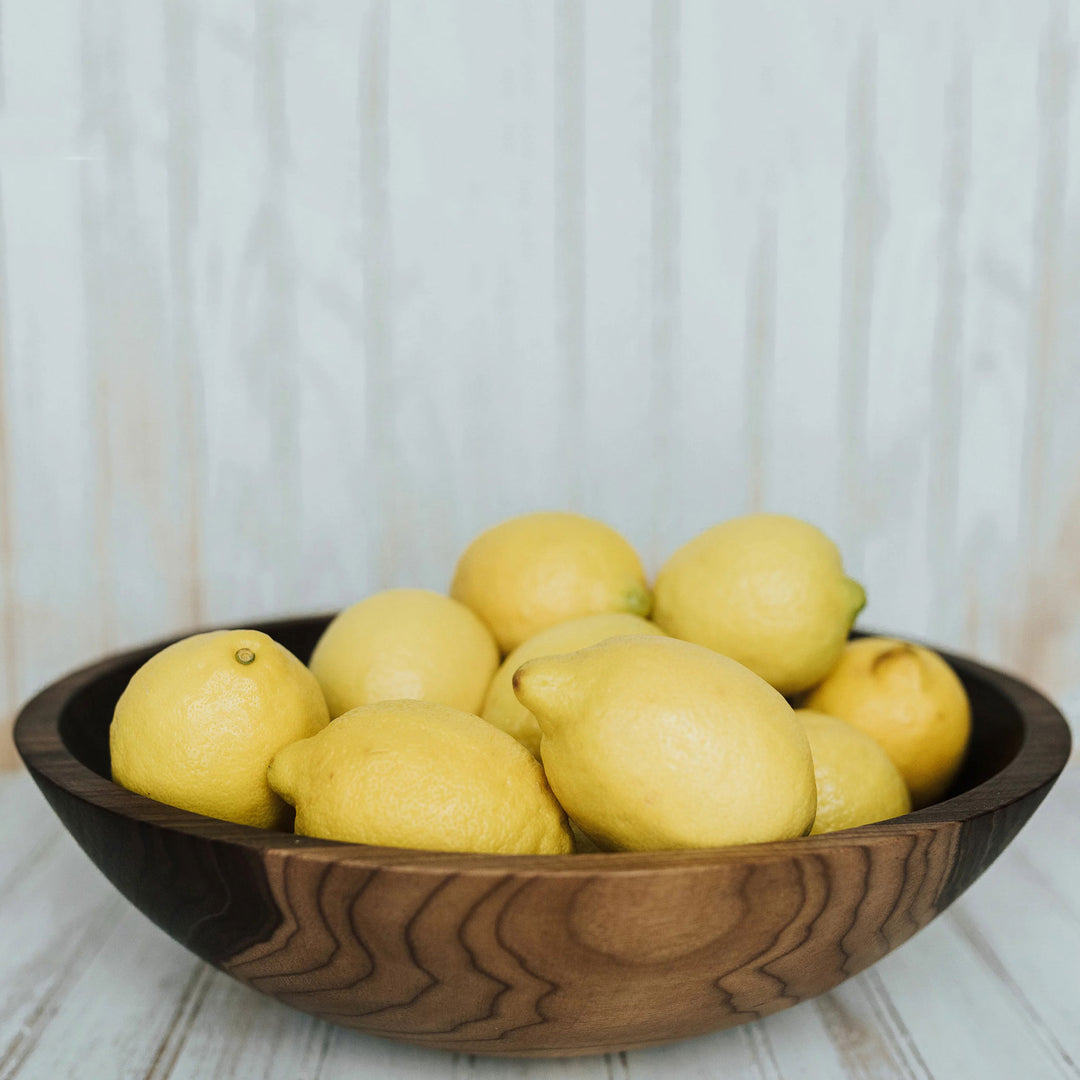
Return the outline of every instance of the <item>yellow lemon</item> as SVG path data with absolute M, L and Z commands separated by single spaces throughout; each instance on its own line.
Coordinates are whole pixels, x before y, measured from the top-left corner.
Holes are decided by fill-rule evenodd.
M 589 614 L 622 612 L 645 616 L 650 612 L 651 597 L 640 560 L 634 550 L 619 533 L 602 523 L 580 515 L 562 512 L 538 512 L 510 519 L 486 531 L 472 541 L 459 560 L 451 587 L 451 595 L 469 606 L 490 627 L 504 654 L 547 627 Z
M 883 747 L 903 775 L 917 809 L 943 797 L 961 764 L 971 731 L 970 705 L 962 683 L 946 662 L 930 649 L 889 638 L 867 637 L 849 643 L 835 668 L 803 703 L 807 708 L 838 717 L 868 733 Z
M 880 745 L 867 734 L 843 720 L 807 709 L 798 709 L 795 714 L 802 723 L 808 737 L 813 758 L 817 793 L 817 811 L 812 833 L 817 834 L 842 830 L 903 815 L 911 811 L 910 794 L 900 772 Z
M 675 552 L 660 571 L 655 584 L 654 621 L 669 634 L 708 647 L 741 662 L 787 696 L 806 690 L 825 676 L 838 659 L 855 618 L 866 602 L 862 587 L 844 575 L 839 550 L 819 529 L 799 519 L 775 514 L 753 514 L 713 526 Z
M 540 757 L 540 730 L 533 715 L 518 700 L 513 690 L 512 677 L 517 668 L 527 660 L 540 656 L 573 652 L 612 637 L 639 634 L 663 634 L 660 629 L 644 618 L 629 614 L 603 614 L 587 616 L 558 624 L 533 636 L 512 651 L 499 668 L 488 690 L 481 713 L 483 718 L 516 738 L 536 756 Z
M 717 846 L 792 838 L 807 834 L 815 816 L 815 779 L 807 736 L 784 697 L 741 664 L 708 649 L 660 636 L 630 636 L 611 639 L 571 654 L 536 658 L 518 668 L 513 681 L 518 698 L 535 716 L 542 731 L 541 756 L 551 787 L 571 818 L 601 847 L 626 850 L 652 850 Z
M 466 606 L 446 596 L 424 589 L 393 589 L 377 593 L 341 612 L 327 627 L 314 649 L 309 665 L 324 692 L 331 714 L 336 717 L 354 707 L 383 700 L 412 699 L 433 701 L 469 712 L 478 712 L 499 660 L 498 651 L 490 632 Z
M 446 706 L 420 701 L 387 701 L 350 710 L 316 736 L 288 746 L 273 759 L 268 780 L 275 791 L 296 807 L 296 833 L 357 843 L 435 850 L 520 854 L 555 854 L 572 852 L 573 844 L 564 812 L 552 794 L 540 765 L 517 741 L 475 716 Z
M 116 704 L 110 731 L 110 751 L 113 780 L 124 787 L 161 802 L 209 816 L 266 828 L 287 826 L 290 810 L 267 785 L 266 769 L 275 753 L 288 744 L 315 734 L 329 723 L 327 706 L 315 678 L 295 656 L 264 633 L 252 630 L 229 630 L 197 634 L 164 648 L 138 669 Z

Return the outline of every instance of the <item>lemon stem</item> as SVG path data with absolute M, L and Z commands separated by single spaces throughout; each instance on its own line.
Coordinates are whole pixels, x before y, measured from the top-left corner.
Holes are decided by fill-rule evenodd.
M 248 665 L 254 662 L 256 658 L 255 653 L 250 649 L 246 647 L 242 647 L 236 651 L 235 658 L 241 665 Z
M 624 594 L 625 610 L 632 614 L 647 617 L 651 611 L 653 598 L 650 590 L 645 585 L 633 585 Z

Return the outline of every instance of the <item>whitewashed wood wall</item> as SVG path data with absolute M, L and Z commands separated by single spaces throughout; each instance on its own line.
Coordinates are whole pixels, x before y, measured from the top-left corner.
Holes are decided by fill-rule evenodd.
M 60 673 L 107 650 L 200 624 L 335 607 L 392 582 L 445 587 L 458 550 L 483 525 L 535 506 L 580 508 L 625 530 L 653 568 L 680 542 L 713 521 L 761 506 L 806 516 L 833 534 L 870 595 L 866 624 L 933 639 L 1023 671 L 1075 707 L 1080 698 L 1080 10 L 1065 0 L 839 0 L 798 3 L 736 0 L 371 0 L 367 2 L 0 0 L 0 714 Z

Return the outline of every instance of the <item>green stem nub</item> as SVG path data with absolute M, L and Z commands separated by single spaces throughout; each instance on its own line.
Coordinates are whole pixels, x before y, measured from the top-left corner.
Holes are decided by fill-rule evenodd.
M 256 655 L 250 648 L 242 647 L 235 652 L 235 658 L 241 665 L 248 665 L 254 662 Z
M 626 590 L 623 597 L 625 611 L 643 617 L 648 617 L 653 605 L 653 599 L 652 594 L 648 587 L 642 584 L 635 584 Z

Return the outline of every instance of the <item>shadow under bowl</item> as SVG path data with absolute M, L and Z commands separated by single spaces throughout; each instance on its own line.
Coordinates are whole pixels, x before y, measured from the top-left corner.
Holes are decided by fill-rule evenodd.
M 55 682 L 26 705 L 15 724 L 16 746 L 40 789 L 73 837 L 120 891 L 181 944 L 242 982 L 299 1010 L 373 1034 L 464 1053 L 523 1056 L 575 1055 L 637 1048 L 717 1030 L 765 1016 L 828 990 L 884 956 L 939 914 L 993 862 L 1038 806 L 1069 758 L 1070 732 L 1062 716 L 1046 698 L 1013 677 L 963 658 L 943 654 L 965 684 L 973 709 L 973 735 L 963 769 L 946 800 L 903 817 L 847 831 L 783 842 L 684 852 L 529 856 L 436 853 L 330 842 L 228 823 L 153 802 L 110 781 L 107 732 L 117 699 L 136 669 L 167 641 L 110 657 Z M 258 625 L 305 661 L 330 616 L 311 616 Z

